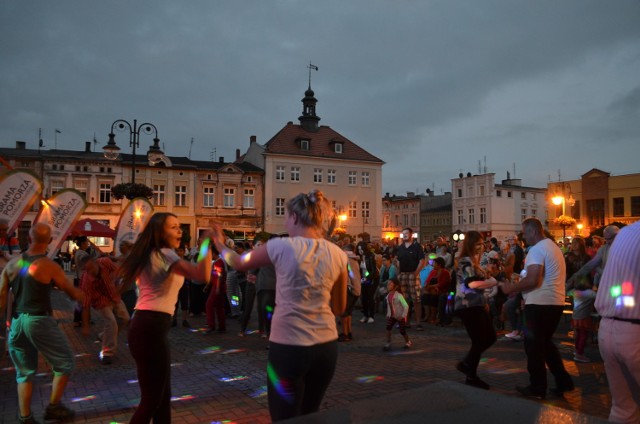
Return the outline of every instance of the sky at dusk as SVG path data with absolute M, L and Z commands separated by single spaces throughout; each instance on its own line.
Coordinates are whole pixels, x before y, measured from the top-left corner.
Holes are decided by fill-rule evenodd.
M 263 145 L 289 121 L 298 122 L 309 77 L 309 62 L 320 68 L 310 74 L 321 125 L 329 126 L 384 161 L 382 194 L 451 190 L 451 179 L 462 173 L 495 172 L 498 182 L 509 172 L 529 187 L 544 187 L 549 180 L 575 180 L 594 167 L 616 175 L 640 172 L 640 0 L 572 0 L 560 1 L 490 0 L 392 1 L 362 0 L 292 1 L 225 0 L 153 1 L 7 0 L 0 3 L 0 146 L 12 148 L 17 140 L 26 141 L 28 148 L 37 148 L 39 127 L 46 149 L 84 149 L 85 142 L 97 138 L 96 150 L 101 151 L 115 119 L 155 123 L 165 154 L 200 160 L 219 159 L 234 160 L 237 147 L 245 152 L 252 134 Z M 154 137 L 142 136 L 139 152 L 146 152 Z M 124 133 L 115 137 L 124 152 L 130 152 Z

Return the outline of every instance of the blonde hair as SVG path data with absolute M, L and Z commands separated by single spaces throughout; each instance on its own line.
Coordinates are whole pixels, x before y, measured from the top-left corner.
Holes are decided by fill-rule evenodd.
M 286 205 L 288 213 L 296 216 L 299 223 L 304 226 L 315 228 L 322 231 L 326 230 L 325 234 L 329 235 L 332 233 L 336 223 L 336 217 L 329 201 L 325 198 L 323 193 L 317 189 L 307 193 L 301 193 L 290 199 Z M 324 227 L 326 222 L 327 228 Z

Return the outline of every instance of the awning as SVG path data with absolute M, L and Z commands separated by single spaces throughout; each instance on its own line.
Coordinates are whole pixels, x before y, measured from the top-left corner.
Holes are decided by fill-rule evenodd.
M 72 230 L 72 236 L 83 235 L 88 236 L 99 237 L 114 238 L 116 234 L 115 230 L 114 230 L 103 224 L 90 218 L 86 218 L 78 221 L 75 225 Z

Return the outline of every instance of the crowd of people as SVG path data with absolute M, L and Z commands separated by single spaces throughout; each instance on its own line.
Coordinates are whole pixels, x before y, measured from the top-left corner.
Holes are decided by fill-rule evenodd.
M 413 348 L 410 331 L 424 331 L 426 325 L 448 326 L 458 316 L 467 331 L 471 344 L 468 352 L 454 367 L 465 375 L 465 384 L 482 389 L 491 388 L 477 373 L 481 355 L 497 341 L 498 330 L 504 331 L 504 340 L 524 341 L 530 384 L 515 388 L 523 396 L 544 400 L 548 390 L 547 368 L 556 380 L 552 392 L 561 395 L 576 388 L 552 339 L 570 298 L 575 344 L 574 361 L 589 362 L 584 350 L 590 336 L 597 334 L 613 397 L 610 420 L 636 423 L 640 418 L 639 386 L 640 382 L 640 323 L 638 222 L 621 231 L 616 225 L 604 228 L 603 239 L 574 237 L 566 246 L 548 236 L 539 220 L 531 218 L 522 222 L 522 231 L 501 241 L 470 230 L 463 240 L 452 246 L 444 236 L 431 243 L 420 244 L 411 228 L 403 229 L 400 243 L 330 238 L 336 220 L 328 200 L 318 190 L 291 198 L 286 207 L 286 235 L 274 235 L 247 241 L 232 241 L 215 225 L 190 249 L 185 246 L 177 216 L 156 212 L 135 243 L 121 244 L 119 258 L 104 254 L 84 237 L 77 238 L 78 249 L 74 259 L 76 278 L 70 284 L 59 265 L 44 256 L 51 231 L 44 223 L 31 228 L 29 249 L 6 265 L 0 281 L 0 310 L 6 305 L 9 286 L 15 297 L 8 349 L 16 367 L 21 422 L 36 423 L 29 406 L 38 352 L 42 352 L 55 373 L 50 402 L 44 419 L 69 419 L 75 414 L 60 402 L 74 362 L 69 344 L 51 316 L 49 280 L 77 302 L 74 318 L 84 335 L 91 335 L 91 316 L 99 320 L 100 363 L 110 365 L 118 348 L 118 333 L 127 327 L 128 348 L 136 363 L 141 400 L 130 422 L 171 422 L 170 326 L 190 327 L 189 318 L 206 314 L 206 334 L 227 332 L 227 320 L 238 320 L 239 336 L 246 336 L 253 309 L 258 316 L 258 333 L 268 341 L 267 383 L 271 418 L 276 421 L 317 411 L 337 365 L 338 344 L 358 337 L 358 325 L 373 324 L 379 316 L 386 320 L 384 350 L 391 350 L 393 329 L 399 329 L 406 350 Z M 619 233 L 624 234 L 625 248 L 616 250 L 622 243 L 612 243 Z

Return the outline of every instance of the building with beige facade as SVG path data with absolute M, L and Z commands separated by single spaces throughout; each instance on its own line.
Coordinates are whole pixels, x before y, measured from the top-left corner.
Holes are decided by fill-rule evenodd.
M 145 156 L 138 155 L 136 159 L 135 180 L 153 189 L 153 196 L 150 200 L 156 212 L 170 212 L 177 216 L 183 229 L 194 243 L 201 231 L 215 222 L 234 233 L 235 238 L 250 238 L 262 227 L 263 187 L 263 170 L 248 163 L 225 163 L 223 157 L 217 162 L 193 161 L 187 158 L 162 156 L 159 163 L 151 165 Z M 81 218 L 91 218 L 111 228 L 115 227 L 128 200 L 117 200 L 112 196 L 111 189 L 116 184 L 130 182 L 132 175 L 132 155 L 123 154 L 116 160 L 105 159 L 103 152 L 91 151 L 91 142 L 87 142 L 84 150 L 58 150 L 28 149 L 25 142 L 18 141 L 15 148 L 0 148 L 0 155 L 6 162 L 0 170 L 11 168 L 31 170 L 40 178 L 44 185 L 43 195 L 45 199 L 65 188 L 74 188 L 83 194 L 88 204 Z M 39 204 L 38 204 L 23 218 L 18 235 L 25 239 L 29 228 L 36 218 Z M 113 248 L 111 239 L 95 239 L 96 244 L 107 252 Z
M 347 218 L 340 223 L 348 234 L 355 235 L 367 232 L 374 241 L 380 239 L 382 227 L 382 214 L 380 196 L 382 184 L 382 169 L 383 161 L 328 126 L 320 126 L 315 107 L 317 102 L 310 87 L 305 92 L 302 115 L 298 118 L 300 125 L 289 122 L 262 146 L 252 136 L 247 152 L 240 158 L 239 163 L 250 163 L 264 170 L 264 228 L 266 232 L 277 233 L 285 231 L 285 207 L 287 200 L 302 192 L 307 193 L 314 189 L 320 189 L 332 203 L 336 212 Z

